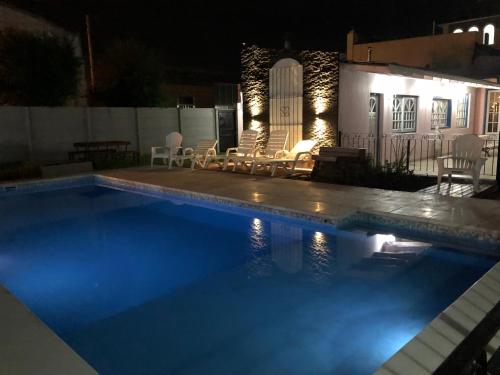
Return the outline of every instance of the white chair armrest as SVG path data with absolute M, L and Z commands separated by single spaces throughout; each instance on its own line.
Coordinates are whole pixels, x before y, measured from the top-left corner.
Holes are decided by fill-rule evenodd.
M 167 149 L 163 146 L 153 146 L 155 147 L 151 147 L 151 153 L 154 154 L 162 152 L 160 151 Z
M 308 151 L 303 151 L 305 152 L 300 152 L 296 154 L 295 158 L 295 162 L 299 160 L 300 160 L 301 157 L 304 156 L 308 155 L 310 158 L 312 155 L 312 153 Z
M 438 160 L 442 160 L 451 159 L 452 157 L 452 155 L 444 155 L 446 156 L 442 156 L 435 158 Z
M 194 149 L 190 147 L 186 147 L 188 148 L 184 148 L 183 151 L 183 155 L 186 156 L 189 154 L 193 154 L 194 153 Z
M 228 148 L 226 151 L 226 156 L 230 156 L 229 155 L 231 152 L 236 153 L 237 153 L 238 149 L 237 147 L 232 147 L 234 148 Z

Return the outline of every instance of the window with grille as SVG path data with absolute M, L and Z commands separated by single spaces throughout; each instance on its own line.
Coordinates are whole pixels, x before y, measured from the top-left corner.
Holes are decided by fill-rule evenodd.
M 432 103 L 431 124 L 431 129 L 446 128 L 450 128 L 450 113 L 451 105 L 450 100 L 446 99 L 437 99 L 435 98 Z
M 457 116 L 456 123 L 458 128 L 468 128 L 469 124 L 469 112 L 470 94 L 466 93 L 463 97 L 458 100 L 457 107 Z
M 393 132 L 416 132 L 417 108 L 417 97 L 410 96 L 396 95 L 393 99 L 393 115 L 392 128 Z

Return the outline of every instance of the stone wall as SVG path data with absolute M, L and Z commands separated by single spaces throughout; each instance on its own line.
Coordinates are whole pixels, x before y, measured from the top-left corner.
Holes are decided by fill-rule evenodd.
M 321 146 L 330 146 L 335 144 L 335 136 L 337 131 L 338 115 L 339 56 L 338 52 L 312 51 L 307 50 L 301 51 L 277 50 L 251 45 L 242 49 L 241 56 L 242 74 L 241 78 L 244 107 L 244 128 L 252 128 L 260 131 L 259 143 L 264 145 L 267 138 L 269 129 L 269 71 L 276 61 L 286 57 L 293 58 L 300 62 L 303 66 L 304 104 L 303 115 L 304 123 L 303 138 L 316 138 Z

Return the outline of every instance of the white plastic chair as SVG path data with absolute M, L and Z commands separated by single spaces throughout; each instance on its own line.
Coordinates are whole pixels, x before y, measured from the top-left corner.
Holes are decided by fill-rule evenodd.
M 443 175 L 448 173 L 448 180 L 451 186 L 451 182 L 452 174 L 463 174 L 470 175 L 473 180 L 474 190 L 476 193 L 479 189 L 479 181 L 481 169 L 488 158 L 481 157 L 481 153 L 485 142 L 477 136 L 469 134 L 460 136 L 452 143 L 452 154 L 450 155 L 439 157 L 437 158 L 438 170 L 437 182 L 439 191 Z M 444 164 L 446 160 L 448 163 Z
M 177 132 L 172 132 L 166 136 L 165 146 L 155 146 L 151 148 L 151 167 L 153 167 L 154 159 L 163 159 L 165 165 L 168 158 L 168 168 L 171 169 L 174 159 L 179 166 L 179 162 L 177 159 L 178 153 L 181 148 L 182 139 L 182 135 Z
M 239 158 L 253 158 L 255 155 L 258 132 L 254 130 L 244 130 L 241 135 L 238 147 L 230 148 L 226 150 L 226 154 L 223 166 L 223 170 L 226 170 L 229 162 L 231 161 L 236 162 L 235 160 Z
M 257 150 L 255 154 L 251 157 L 238 157 L 234 159 L 233 173 L 240 164 L 246 165 L 246 163 L 252 164 L 254 160 L 258 158 L 267 160 L 274 159 L 280 156 L 285 149 L 288 139 L 288 134 L 289 134 L 287 130 L 273 130 L 270 134 L 268 141 L 265 148 L 261 150 Z
M 194 169 L 195 165 L 198 164 L 203 168 L 206 168 L 211 161 L 217 161 L 217 152 L 215 148 L 218 140 L 212 139 L 207 139 L 203 140 L 200 140 L 197 145 L 193 148 L 185 148 L 181 159 L 183 163 L 185 159 L 191 161 L 191 169 Z
M 294 174 L 297 164 L 310 160 L 312 156 L 312 150 L 318 142 L 315 140 L 302 140 L 297 143 L 291 151 L 284 150 L 282 154 L 276 159 L 255 159 L 252 165 L 251 173 L 253 174 L 257 165 L 271 165 L 272 169 L 271 176 L 275 176 L 277 169 L 281 167 L 286 170 L 288 175 Z

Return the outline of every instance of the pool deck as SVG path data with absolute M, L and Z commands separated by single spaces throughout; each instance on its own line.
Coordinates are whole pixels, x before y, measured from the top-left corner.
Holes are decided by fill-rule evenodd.
M 97 174 L 104 176 L 116 178 L 132 182 L 149 184 L 169 189 L 177 189 L 246 202 L 251 205 L 276 208 L 329 218 L 332 223 L 341 223 L 345 218 L 358 214 L 370 214 L 397 222 L 406 223 L 440 229 L 446 233 L 455 234 L 474 233 L 477 239 L 486 239 L 500 246 L 500 201 L 458 198 L 426 193 L 412 193 L 338 185 L 296 180 L 218 171 L 197 170 L 193 171 L 183 168 L 168 170 L 162 167 L 152 168 L 136 168 L 106 171 Z

